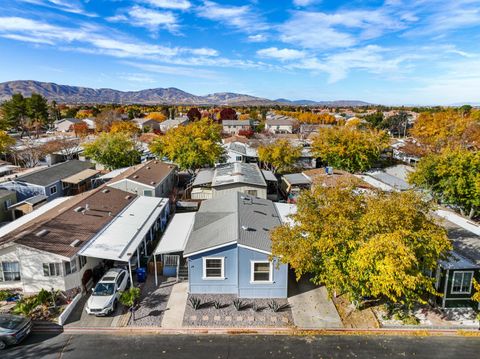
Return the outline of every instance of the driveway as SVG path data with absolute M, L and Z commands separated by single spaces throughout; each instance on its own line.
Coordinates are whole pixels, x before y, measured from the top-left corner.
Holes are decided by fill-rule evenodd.
M 336 328 L 342 328 L 343 326 L 341 319 L 332 301 L 328 296 L 327 290 L 324 286 L 320 287 L 313 284 L 306 278 L 302 278 L 298 283 L 294 280 L 290 280 L 289 287 L 289 296 L 288 301 L 291 307 L 294 323 L 298 328 L 307 329 Z
M 118 305 L 116 311 L 112 315 L 104 317 L 97 317 L 93 315 L 88 315 L 85 310 L 86 303 L 92 292 L 90 292 L 82 298 L 79 302 L 74 310 L 69 317 L 65 325 L 67 327 L 73 328 L 86 327 L 110 327 L 125 326 L 125 315 L 122 315 L 123 307 L 121 304 Z

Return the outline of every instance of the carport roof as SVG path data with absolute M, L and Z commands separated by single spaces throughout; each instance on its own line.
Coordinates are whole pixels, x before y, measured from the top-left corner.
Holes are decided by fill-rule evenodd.
M 127 262 L 134 254 L 144 237 L 160 215 L 161 211 L 168 205 L 168 199 L 163 198 L 139 196 L 112 221 L 92 238 L 81 250 L 79 254 L 85 256 Z
M 190 212 L 188 213 L 178 213 L 173 217 L 154 252 L 155 255 L 171 253 L 182 252 L 184 251 L 187 240 L 193 227 L 196 212 Z

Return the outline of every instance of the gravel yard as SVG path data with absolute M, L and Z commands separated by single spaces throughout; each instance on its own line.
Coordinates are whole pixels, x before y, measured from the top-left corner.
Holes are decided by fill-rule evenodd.
M 129 325 L 132 326 L 140 326 L 144 327 L 149 326 L 160 326 L 163 314 L 167 306 L 168 299 L 171 292 L 172 288 L 176 281 L 176 278 L 159 276 L 159 286 L 155 287 L 154 277 L 153 275 L 149 275 L 146 282 L 141 289 L 142 291 L 139 305 L 135 312 L 135 322 L 131 318 Z
M 232 303 L 236 296 L 232 295 L 189 295 L 185 312 L 183 323 L 184 326 L 205 327 L 288 327 L 293 325 L 293 320 L 291 310 L 288 306 L 288 301 L 284 298 L 274 299 L 283 309 L 275 313 L 268 305 L 273 299 L 241 299 L 243 305 L 242 309 L 238 311 Z M 195 297 L 200 299 L 202 303 L 200 308 L 195 311 L 190 304 L 190 297 Z M 213 302 L 217 301 L 221 304 L 221 308 L 215 309 Z M 257 310 L 253 309 L 256 304 Z

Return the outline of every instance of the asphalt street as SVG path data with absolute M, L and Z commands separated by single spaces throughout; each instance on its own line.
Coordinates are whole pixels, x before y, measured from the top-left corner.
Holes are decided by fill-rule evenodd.
M 288 336 L 200 335 L 194 336 L 184 335 L 88 334 L 52 334 L 34 333 L 20 345 L 8 348 L 0 353 L 1 359 L 53 359 L 96 358 L 101 359 L 118 358 L 207 359 L 262 358 L 296 358 L 300 359 L 321 358 L 450 358 L 460 358 L 464 359 L 480 357 L 480 338 L 460 337 L 348 336 Z

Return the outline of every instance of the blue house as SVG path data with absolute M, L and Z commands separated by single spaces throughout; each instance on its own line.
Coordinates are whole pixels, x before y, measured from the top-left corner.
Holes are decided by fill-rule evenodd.
M 271 258 L 271 249 L 270 230 L 282 224 L 281 217 L 274 203 L 268 200 L 237 192 L 231 192 L 224 196 L 204 201 L 195 216 L 194 222 L 183 252 L 183 257 L 187 258 L 189 286 L 189 294 L 234 294 L 241 298 L 287 298 L 288 266 L 282 263 L 276 258 Z

